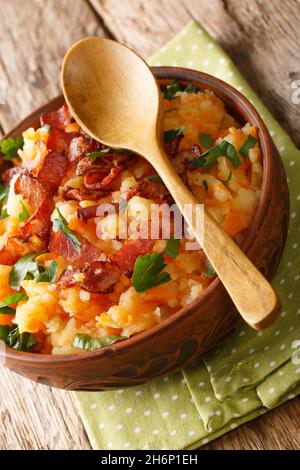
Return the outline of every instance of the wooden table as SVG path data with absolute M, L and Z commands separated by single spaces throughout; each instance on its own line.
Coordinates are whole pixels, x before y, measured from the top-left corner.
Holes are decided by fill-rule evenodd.
M 232 57 L 244 75 L 299 146 L 300 142 L 299 125 L 300 107 L 291 102 L 291 82 L 300 78 L 299 54 L 300 32 L 300 0 L 88 0 L 1 0 L 0 59 L 0 79 L 7 85 L 7 105 L 0 105 L 0 130 L 3 134 L 34 108 L 57 94 L 59 90 L 59 72 L 62 59 L 69 46 L 81 37 L 95 35 L 111 37 L 126 43 L 147 58 L 174 35 L 192 18 L 198 20 Z M 0 367 L 0 408 L 1 414 L 0 449 L 90 449 L 90 445 L 70 393 L 53 389 L 28 381 Z M 205 449 L 298 449 L 300 444 L 300 406 L 297 398 L 277 409 L 211 443 Z

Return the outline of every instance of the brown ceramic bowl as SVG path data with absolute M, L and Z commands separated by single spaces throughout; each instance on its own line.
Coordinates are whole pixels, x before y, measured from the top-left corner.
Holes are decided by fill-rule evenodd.
M 96 351 L 75 353 L 71 355 L 44 355 L 22 352 L 9 348 L 0 353 L 9 369 L 35 381 L 60 388 L 75 390 L 103 390 L 138 385 L 165 374 L 168 374 L 198 359 L 213 348 L 240 324 L 240 318 L 222 284 L 217 278 L 207 289 L 202 297 L 153 328 L 124 341 Z M 243 250 L 257 267 L 270 279 L 274 274 L 279 262 L 284 246 L 287 234 L 289 207 L 289 198 L 285 172 L 278 153 L 262 120 L 248 100 L 236 90 L 224 82 L 206 74 L 182 68 L 156 67 L 153 70 L 161 85 L 165 85 L 175 78 L 185 85 L 192 82 L 200 89 L 210 89 L 225 102 L 228 109 L 242 122 L 248 121 L 258 129 L 260 145 L 262 150 L 264 174 L 260 201 L 251 225 L 241 244 Z M 63 97 L 59 96 L 34 112 L 19 124 L 8 136 L 15 136 L 31 126 L 38 126 L 39 116 L 42 112 L 57 108 L 63 101 Z

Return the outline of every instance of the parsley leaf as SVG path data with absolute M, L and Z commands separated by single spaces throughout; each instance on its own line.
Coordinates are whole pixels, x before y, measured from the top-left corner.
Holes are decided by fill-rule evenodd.
M 189 166 L 193 168 L 197 168 L 202 167 L 207 173 L 210 169 L 216 162 L 219 157 L 225 155 L 235 167 L 235 169 L 239 167 L 241 163 L 236 150 L 234 146 L 230 143 L 224 140 L 218 144 L 203 153 L 195 159 L 189 162 Z
M 49 133 L 51 132 L 51 126 L 48 124 L 46 124 L 42 127 Z
M 177 108 L 173 108 L 175 107 L 171 108 L 170 108 L 166 110 L 164 110 L 164 113 L 169 113 L 177 110 Z
M 178 256 L 180 247 L 181 247 L 181 240 L 179 239 L 170 238 L 168 241 L 166 246 L 164 250 L 164 253 L 172 258 L 176 258 Z
M 128 151 L 123 149 L 118 149 L 106 148 L 99 151 L 90 152 L 85 155 L 92 160 L 98 159 L 97 158 L 107 154 L 109 153 L 116 154 L 121 154 L 130 155 L 132 154 Z
M 38 272 L 35 278 L 34 278 L 36 282 L 52 282 L 55 280 L 57 271 L 57 265 L 56 261 L 53 260 L 50 265 L 48 269 L 43 268 L 42 266 L 38 266 Z
M 25 333 L 20 334 L 18 327 L 14 326 L 2 326 L 0 329 L 0 338 L 9 346 L 15 349 L 20 350 L 25 352 L 29 352 L 38 342 L 32 337 L 30 333 L 25 332 Z
M 226 155 L 226 156 L 235 168 L 238 168 L 241 164 L 241 162 L 238 156 L 237 152 L 235 148 L 231 143 L 227 142 Z
M 211 135 L 207 133 L 201 133 L 198 135 L 198 139 L 202 147 L 206 148 L 210 147 L 213 143 L 213 139 Z
M 81 253 L 81 243 L 78 237 L 69 229 L 68 224 L 66 220 L 61 213 L 60 209 L 56 206 L 56 210 L 58 217 L 59 218 L 55 218 L 53 222 L 53 227 L 58 231 L 66 235 L 71 241 L 77 253 Z
M 3 220 L 7 218 L 8 217 L 8 213 L 6 207 L 5 209 L 1 209 L 0 216 L 0 220 Z
M 178 81 L 174 79 L 170 84 L 165 87 L 163 95 L 165 99 L 166 99 L 170 100 L 174 98 L 177 92 L 181 91 L 181 87 Z
M 37 257 L 45 252 L 43 251 L 41 252 L 28 254 L 20 258 L 15 264 L 10 272 L 9 277 L 9 284 L 11 288 L 18 291 L 20 290 L 21 282 L 24 280 L 28 273 L 32 275 L 36 274 L 37 270 L 37 262 L 32 261 Z
M 208 190 L 208 185 L 207 180 L 203 180 L 203 186 L 207 194 Z
M 23 147 L 24 143 L 23 136 L 19 136 L 15 138 L 9 138 L 5 139 L 0 142 L 0 150 L 3 155 L 5 160 L 10 160 L 13 158 L 18 156 L 18 150 Z
M 5 201 L 7 199 L 9 191 L 9 188 L 8 187 L 4 185 L 0 185 L 0 201 L 1 203 Z
M 165 185 L 162 179 L 159 175 L 151 175 L 146 178 L 150 181 L 153 181 L 164 186 L 165 186 Z
M 8 306 L 17 303 L 21 301 L 24 301 L 28 299 L 27 294 L 24 292 L 21 293 L 19 292 L 7 296 L 2 302 L 0 306 L 0 314 L 4 314 L 15 315 L 15 309 L 14 309 Z
M 197 87 L 193 84 L 189 84 L 183 91 L 187 93 L 197 93 Z
M 2 220 L 8 217 L 7 209 L 2 207 L 4 203 L 7 199 L 9 191 L 9 189 L 8 187 L 4 185 L 0 185 L 0 220 Z
M 232 173 L 231 171 L 227 179 L 225 180 L 220 179 L 220 180 L 224 186 L 227 186 L 230 181 L 232 178 Z
M 257 143 L 257 139 L 253 136 L 250 133 L 242 146 L 239 150 L 239 152 L 245 160 L 247 157 L 248 151 Z
M 212 265 L 208 262 L 208 263 L 204 271 L 203 270 L 203 274 L 207 277 L 211 278 L 217 275 L 216 274 L 216 273 Z
M 151 288 L 159 285 L 169 281 L 171 278 L 169 274 L 165 272 L 161 272 L 165 267 L 165 265 L 163 253 L 152 252 L 151 254 L 143 256 L 139 256 L 135 262 L 134 271 L 132 279 L 133 284 L 137 292 L 142 292 Z
M 22 211 L 19 215 L 19 222 L 23 222 L 27 220 L 30 216 L 30 215 L 27 209 L 22 201 L 21 202 L 22 207 Z
M 112 336 L 100 338 L 94 337 L 88 336 L 90 335 L 80 334 L 76 334 L 75 338 L 74 338 L 72 346 L 79 349 L 86 350 L 94 350 L 99 349 L 103 347 L 108 346 L 116 342 L 117 341 L 126 339 L 125 337 L 117 336 Z
M 178 137 L 183 135 L 184 127 L 179 127 L 181 128 L 173 129 L 169 130 L 164 132 L 164 142 L 167 143 L 172 141 Z

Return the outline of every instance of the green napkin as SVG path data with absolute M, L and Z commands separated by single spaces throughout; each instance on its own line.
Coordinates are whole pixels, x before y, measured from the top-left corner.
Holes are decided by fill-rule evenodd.
M 257 332 L 244 325 L 227 339 L 218 349 L 206 356 L 200 364 L 171 376 L 143 386 L 111 392 L 80 392 L 75 394 L 81 415 L 93 448 L 102 449 L 193 449 L 250 420 L 285 401 L 294 397 L 300 392 L 300 261 L 299 248 L 300 216 L 300 189 L 298 184 L 300 175 L 300 153 L 241 75 L 230 59 L 223 51 L 196 22 L 192 21 L 185 29 L 158 52 L 149 62 L 153 65 L 175 65 L 201 70 L 214 75 L 233 85 L 250 99 L 266 123 L 283 159 L 288 177 L 291 200 L 291 216 L 289 236 L 284 255 L 273 283 L 282 300 L 283 308 L 280 316 L 273 326 L 262 332 Z

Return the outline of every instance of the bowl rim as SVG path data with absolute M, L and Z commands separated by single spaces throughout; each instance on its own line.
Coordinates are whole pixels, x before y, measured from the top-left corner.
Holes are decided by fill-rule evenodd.
M 167 83 L 174 79 L 184 83 L 195 82 L 197 88 L 213 90 L 217 97 L 222 94 L 221 100 L 232 109 L 236 109 L 239 105 L 244 111 L 244 117 L 239 110 L 238 115 L 243 117 L 244 121 L 252 123 L 258 129 L 260 147 L 263 155 L 263 177 L 259 202 L 250 226 L 240 244 L 241 249 L 247 254 L 258 232 L 268 208 L 269 183 L 273 176 L 272 156 L 274 145 L 268 130 L 258 112 L 246 97 L 229 84 L 218 78 L 203 72 L 181 67 L 157 66 L 151 68 L 158 81 Z M 217 277 L 205 290 L 202 296 L 179 310 L 163 321 L 150 329 L 141 332 L 136 335 L 98 350 L 86 351 L 64 354 L 45 354 L 20 351 L 7 346 L 0 352 L 1 357 L 39 364 L 67 363 L 71 364 L 84 359 L 97 359 L 111 354 L 121 353 L 154 336 L 158 335 L 161 330 L 167 331 L 172 328 L 175 323 L 180 321 L 205 305 L 211 297 L 213 297 L 218 289 L 222 288 L 222 283 Z M 2 138 L 10 137 L 31 118 L 43 112 L 46 107 L 51 108 L 64 99 L 61 93 L 40 106 L 29 114 Z

